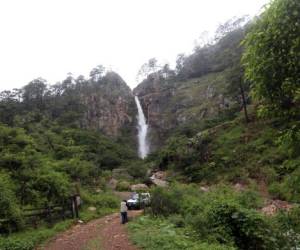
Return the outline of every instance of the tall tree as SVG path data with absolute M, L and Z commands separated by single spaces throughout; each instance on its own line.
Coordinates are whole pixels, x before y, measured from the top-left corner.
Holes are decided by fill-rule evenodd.
M 99 65 L 97 66 L 91 70 L 90 74 L 90 78 L 93 82 L 97 82 L 102 78 L 105 71 L 105 67 L 101 65 Z
M 23 88 L 23 100 L 24 102 L 27 106 L 27 108 L 32 108 L 43 109 L 44 107 L 44 96 L 47 89 L 46 80 L 45 80 L 41 78 L 38 78 L 33 80 Z
M 300 0 L 274 0 L 269 7 L 255 22 L 245 41 L 246 50 L 243 57 L 243 62 L 245 66 L 247 79 L 251 81 L 253 96 L 261 103 L 260 114 L 279 116 L 287 115 L 292 116 L 299 114 L 300 94 Z
M 147 78 L 150 74 L 157 72 L 161 67 L 162 66 L 158 65 L 158 62 L 156 58 L 152 58 L 148 60 L 149 61 L 143 64 L 138 72 L 137 77 L 137 81 L 140 81 Z

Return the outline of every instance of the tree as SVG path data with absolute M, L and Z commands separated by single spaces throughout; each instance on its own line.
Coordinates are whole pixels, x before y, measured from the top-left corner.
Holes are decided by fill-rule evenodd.
M 137 81 L 140 81 L 147 78 L 150 74 L 157 72 L 161 67 L 158 63 L 156 58 L 152 58 L 148 60 L 149 61 L 143 64 L 138 72 L 137 77 Z
M 240 64 L 235 64 L 231 69 L 227 77 L 229 84 L 227 91 L 231 95 L 236 96 L 238 97 L 238 101 L 241 100 L 242 107 L 244 111 L 244 114 L 246 123 L 250 122 L 247 109 L 247 98 L 246 93 L 249 88 L 249 87 L 247 83 L 244 79 L 244 71 Z
M 33 80 L 23 88 L 23 100 L 25 104 L 26 104 L 28 108 L 34 108 L 43 109 L 44 107 L 44 96 L 47 89 L 46 80 L 45 80 L 41 78 L 38 78 Z
M 97 66 L 91 70 L 90 74 L 90 78 L 93 82 L 97 82 L 102 78 L 105 71 L 105 67 L 101 65 L 99 65 Z
M 254 23 L 244 42 L 246 50 L 243 56 L 243 61 L 246 71 L 246 78 L 251 82 L 253 95 L 260 103 L 260 114 L 276 116 L 294 116 L 299 114 L 300 88 L 300 40 L 299 36 L 300 32 L 300 0 L 275 0 L 269 7 Z

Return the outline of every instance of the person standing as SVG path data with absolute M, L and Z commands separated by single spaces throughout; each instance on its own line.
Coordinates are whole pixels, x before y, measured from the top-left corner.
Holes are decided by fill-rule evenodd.
M 121 215 L 121 223 L 124 224 L 129 221 L 128 220 L 127 214 L 128 208 L 126 202 L 126 200 L 122 200 L 124 201 L 121 201 L 120 211 Z

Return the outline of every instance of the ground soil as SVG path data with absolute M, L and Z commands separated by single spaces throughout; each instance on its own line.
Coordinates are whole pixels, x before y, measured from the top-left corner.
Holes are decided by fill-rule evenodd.
M 126 226 L 120 223 L 120 217 L 119 213 L 115 213 L 104 217 L 99 219 L 94 220 L 88 223 L 79 224 L 75 225 L 70 229 L 58 235 L 44 246 L 38 249 L 51 250 L 137 250 L 137 248 L 129 241 Z M 141 214 L 143 211 L 129 211 L 129 220 Z

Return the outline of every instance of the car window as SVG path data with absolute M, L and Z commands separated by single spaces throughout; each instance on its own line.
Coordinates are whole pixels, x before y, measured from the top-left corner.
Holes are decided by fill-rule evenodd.
M 137 194 L 133 194 L 132 197 L 132 199 L 138 199 L 139 197 L 139 195 Z

